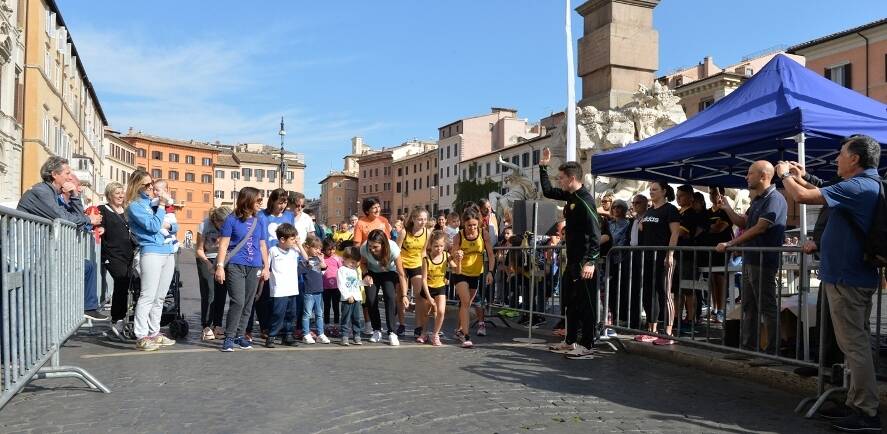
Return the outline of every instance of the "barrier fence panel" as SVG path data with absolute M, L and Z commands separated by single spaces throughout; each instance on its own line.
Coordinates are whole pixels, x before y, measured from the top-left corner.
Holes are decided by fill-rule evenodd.
M 83 324 L 84 258 L 90 258 L 88 234 L 78 231 L 74 225 L 58 220 L 54 222 L 0 206 L 0 286 L 0 378 L 0 409 L 34 378 L 71 377 L 81 379 L 92 388 L 108 393 L 108 389 L 85 371 L 76 367 L 60 366 L 59 351 L 64 342 Z

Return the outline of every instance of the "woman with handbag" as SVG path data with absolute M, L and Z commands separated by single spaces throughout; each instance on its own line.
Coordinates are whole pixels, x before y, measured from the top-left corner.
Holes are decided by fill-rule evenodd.
M 135 309 L 134 332 L 137 339 L 136 348 L 143 351 L 153 351 L 162 346 L 174 345 L 175 341 L 160 333 L 160 322 L 164 301 L 175 271 L 175 257 L 172 244 L 164 242 L 164 235 L 160 232 L 167 226 L 164 222 L 166 205 L 173 203 L 173 199 L 164 191 L 155 190 L 153 178 L 143 170 L 136 170 L 130 177 L 127 192 L 128 205 L 127 214 L 131 231 L 139 245 L 138 271 L 140 278 L 140 293 Z M 171 235 L 177 232 L 177 224 L 171 224 L 166 228 Z
M 252 348 L 251 343 L 243 337 L 251 314 L 259 277 L 267 281 L 270 276 L 270 266 L 266 241 L 268 239 L 267 226 L 260 212 L 262 208 L 262 199 L 257 188 L 246 187 L 239 191 L 235 211 L 226 218 L 221 229 L 215 275 L 216 282 L 224 283 L 230 299 L 226 328 L 226 336 L 220 351 L 227 352 L 234 351 L 235 346 L 244 349 Z
M 124 186 L 117 182 L 110 182 L 105 190 L 105 196 L 108 202 L 97 208 L 102 217 L 102 226 L 104 230 L 101 246 L 101 259 L 104 269 L 108 271 L 113 279 L 113 288 L 111 308 L 111 323 L 118 333 L 123 333 L 123 321 L 127 312 L 128 295 L 131 276 L 131 266 L 135 249 L 137 245 L 131 233 L 127 219 L 125 205 L 126 197 Z M 102 273 L 103 278 L 106 273 Z
M 222 320 L 226 299 L 226 289 L 222 283 L 215 282 L 214 273 L 222 225 L 231 213 L 231 208 L 222 206 L 212 209 L 208 218 L 198 226 L 195 255 L 197 259 L 197 268 L 199 279 L 201 303 L 201 309 L 202 341 L 220 339 L 225 335 L 222 326 Z

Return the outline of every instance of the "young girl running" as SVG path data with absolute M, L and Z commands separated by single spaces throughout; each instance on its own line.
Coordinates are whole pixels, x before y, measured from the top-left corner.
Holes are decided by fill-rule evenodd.
M 415 207 L 411 212 L 405 226 L 402 236 L 398 237 L 398 244 L 401 250 L 401 256 L 408 283 L 412 289 L 418 305 L 420 299 L 419 295 L 423 287 L 422 267 L 428 240 L 428 234 L 426 226 L 428 214 L 424 208 Z M 409 302 L 408 298 L 399 300 L 398 307 L 399 324 L 397 334 L 402 335 L 405 328 L 405 312 Z M 417 327 L 414 332 L 415 336 L 422 336 L 422 327 Z M 416 318 L 424 316 L 421 310 L 416 310 Z M 407 288 L 403 288 L 403 293 L 407 294 Z
M 461 218 L 462 224 L 462 230 L 455 236 L 451 250 L 451 254 L 458 263 L 455 271 L 452 276 L 452 282 L 455 286 L 456 293 L 460 301 L 459 316 L 459 327 L 455 335 L 462 343 L 462 348 L 471 348 L 473 344 L 470 339 L 470 315 L 469 310 L 480 286 L 480 276 L 484 275 L 486 285 L 491 285 L 493 281 L 493 271 L 495 264 L 495 259 L 490 241 L 485 238 L 480 228 L 481 217 L 479 211 L 474 207 L 466 207 Z M 483 258 L 486 252 L 488 265 L 486 272 L 484 273 Z
M 418 335 L 417 342 L 421 344 L 429 340 L 435 346 L 441 346 L 440 333 L 443 324 L 446 307 L 446 275 L 449 268 L 455 268 L 457 264 L 446 251 L 447 235 L 442 231 L 434 231 L 429 238 L 427 254 L 423 260 L 422 273 L 423 282 L 421 296 L 416 297 L 416 316 Z M 429 306 L 435 317 L 434 330 L 426 334 L 421 333 L 427 322 Z

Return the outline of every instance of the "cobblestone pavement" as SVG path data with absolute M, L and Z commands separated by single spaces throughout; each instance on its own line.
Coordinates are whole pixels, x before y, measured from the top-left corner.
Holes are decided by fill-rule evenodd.
M 70 379 L 37 380 L 0 411 L 0 432 L 232 432 L 463 432 L 506 433 L 534 431 L 561 432 L 826 432 L 826 423 L 802 419 L 791 411 L 801 397 L 755 384 L 716 376 L 623 353 L 606 354 L 592 361 L 571 361 L 545 351 L 542 346 L 527 346 L 510 341 L 518 332 L 492 327 L 488 338 L 477 338 L 477 348 L 467 351 L 453 345 L 437 348 L 405 342 L 398 348 L 377 344 L 345 348 L 333 344 L 219 353 L 216 344 L 200 343 L 196 329 L 189 341 L 155 353 L 138 353 L 129 346 L 99 337 L 78 337 L 69 341 L 62 353 L 62 362 L 86 368 L 113 390 L 111 394 L 97 393 Z M 193 273 L 182 261 L 188 306 L 193 306 L 197 292 Z

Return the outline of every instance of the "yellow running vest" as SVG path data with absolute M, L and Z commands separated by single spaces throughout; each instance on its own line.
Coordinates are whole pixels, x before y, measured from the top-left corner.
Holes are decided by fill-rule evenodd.
M 483 272 L 483 254 L 485 249 L 483 235 L 481 231 L 478 236 L 473 240 L 467 239 L 463 232 L 461 235 L 461 243 L 460 248 L 463 252 L 463 258 L 461 262 L 461 274 L 466 276 L 473 277 L 480 276 Z
M 422 234 L 417 237 L 410 234 L 405 235 L 401 248 L 401 257 L 404 269 L 414 269 L 422 267 L 422 254 L 425 248 L 427 239 L 427 228 L 423 228 Z
M 427 284 L 429 288 L 437 288 L 444 287 L 446 283 L 445 277 L 449 258 L 447 253 L 443 251 L 443 260 L 439 263 L 434 263 L 429 257 L 425 257 L 427 270 Z

